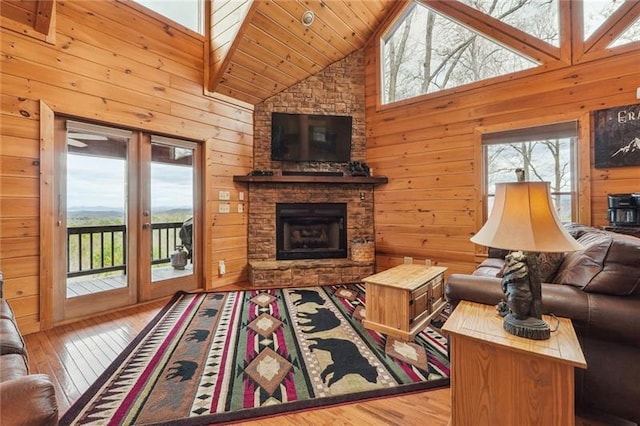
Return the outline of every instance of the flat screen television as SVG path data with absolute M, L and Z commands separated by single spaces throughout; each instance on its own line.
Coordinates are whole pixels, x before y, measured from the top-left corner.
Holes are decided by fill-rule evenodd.
M 271 146 L 272 160 L 277 161 L 306 162 L 350 162 L 352 132 L 352 116 L 297 114 L 281 113 L 273 112 L 272 117 L 272 135 Z

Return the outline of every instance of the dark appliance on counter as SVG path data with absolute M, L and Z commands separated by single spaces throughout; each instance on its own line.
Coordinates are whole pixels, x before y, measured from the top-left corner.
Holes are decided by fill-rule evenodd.
M 640 226 L 640 192 L 624 194 L 608 194 L 608 217 L 612 226 Z

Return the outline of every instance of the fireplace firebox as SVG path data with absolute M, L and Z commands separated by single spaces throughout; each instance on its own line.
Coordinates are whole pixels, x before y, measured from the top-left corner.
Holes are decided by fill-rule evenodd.
M 346 233 L 347 227 L 347 208 L 346 203 L 276 203 L 276 260 L 347 258 L 347 251 Z

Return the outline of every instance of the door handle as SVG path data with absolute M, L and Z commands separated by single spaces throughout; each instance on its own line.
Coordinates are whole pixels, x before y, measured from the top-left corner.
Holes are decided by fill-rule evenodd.
M 144 228 L 142 229 L 149 229 L 151 228 L 151 224 L 149 223 L 143 223 L 142 227 Z

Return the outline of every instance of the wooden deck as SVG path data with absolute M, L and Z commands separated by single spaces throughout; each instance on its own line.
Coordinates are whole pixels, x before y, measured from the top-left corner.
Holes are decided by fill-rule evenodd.
M 71 298 L 106 291 L 127 287 L 127 277 L 123 274 L 104 277 L 84 276 L 71 278 L 67 280 L 67 298 Z M 154 267 L 152 270 L 152 282 L 185 276 L 193 273 L 193 264 L 188 264 L 184 270 L 179 270 L 169 266 Z

